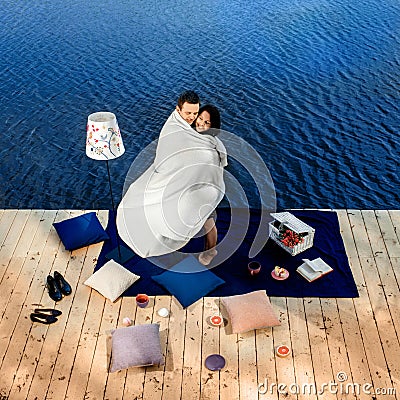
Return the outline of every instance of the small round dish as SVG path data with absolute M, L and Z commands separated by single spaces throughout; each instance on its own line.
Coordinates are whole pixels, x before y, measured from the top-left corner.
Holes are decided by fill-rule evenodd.
M 288 346 L 284 345 L 280 345 L 276 347 L 275 351 L 277 356 L 282 357 L 282 358 L 287 357 L 290 353 L 290 348 Z
M 289 270 L 288 272 L 285 268 L 285 271 L 283 275 L 279 276 L 275 274 L 275 270 L 273 270 L 271 271 L 271 275 L 274 279 L 279 280 L 284 280 L 288 278 L 289 276 Z
M 214 371 L 218 371 L 222 369 L 225 365 L 226 362 L 225 361 L 224 357 L 218 354 L 212 354 L 207 357 L 205 361 L 205 365 L 209 370 Z
M 157 312 L 158 315 L 165 318 L 168 317 L 169 313 L 169 310 L 168 309 L 163 307 L 164 308 L 160 308 Z
M 214 326 L 221 326 L 223 322 L 223 318 L 221 316 L 217 315 L 214 315 L 210 317 L 210 323 Z

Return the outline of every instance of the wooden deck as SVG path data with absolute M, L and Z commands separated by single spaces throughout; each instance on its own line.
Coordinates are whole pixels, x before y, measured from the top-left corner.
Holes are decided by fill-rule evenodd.
M 240 335 L 227 335 L 224 329 L 209 326 L 206 321 L 208 316 L 217 311 L 219 299 L 205 297 L 184 311 L 174 299 L 168 296 L 152 298 L 151 306 L 136 310 L 133 298 L 122 298 L 113 304 L 82 284 L 91 274 L 102 244 L 71 252 L 64 251 L 52 226 L 52 222 L 80 213 L 76 211 L 0 210 L 0 399 L 146 399 L 182 400 L 197 399 L 339 399 L 400 399 L 400 211 L 376 211 L 338 210 L 342 234 L 360 296 L 354 299 L 270 298 L 282 322 L 281 327 L 255 331 Z M 107 359 L 106 332 L 111 328 L 122 326 L 121 321 L 126 315 L 134 319 L 136 324 L 159 322 L 166 363 L 163 367 L 132 368 L 112 374 L 107 373 Z M 55 307 L 44 286 L 46 275 L 55 270 L 62 272 L 73 287 L 73 294 L 56 305 L 64 313 L 55 325 L 32 324 L 28 316 L 36 306 Z M 205 357 L 212 353 L 220 353 L 227 359 L 227 366 L 220 372 L 212 372 L 203 367 Z M 292 349 L 292 355 L 285 359 L 275 358 L 273 350 L 278 343 L 288 344 Z M 154 311 L 163 306 L 171 308 L 170 318 L 160 318 Z M 98 211 L 99 218 L 105 223 L 106 212 Z M 324 394 L 315 394 L 313 384 Z M 338 380 L 347 378 L 342 387 Z

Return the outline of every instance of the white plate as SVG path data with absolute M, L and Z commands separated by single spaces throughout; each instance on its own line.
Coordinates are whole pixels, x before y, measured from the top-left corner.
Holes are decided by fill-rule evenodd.
M 165 318 L 168 317 L 169 313 L 169 310 L 166 308 L 163 308 L 159 309 L 157 313 L 158 313 L 158 315 Z

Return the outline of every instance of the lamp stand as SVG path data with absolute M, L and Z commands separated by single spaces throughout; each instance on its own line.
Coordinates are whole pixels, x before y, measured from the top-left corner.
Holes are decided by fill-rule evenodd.
M 122 265 L 134 256 L 134 254 L 131 250 L 120 244 L 120 239 L 116 228 L 116 233 L 117 247 L 115 248 L 105 255 L 105 258 L 109 260 L 113 259 L 113 260 Z M 108 159 L 106 160 L 107 168 L 109 185 L 110 189 L 110 193 L 112 205 L 112 209 L 115 220 L 115 226 L 116 224 L 116 214 L 113 194 L 112 189 L 111 178 L 109 164 Z

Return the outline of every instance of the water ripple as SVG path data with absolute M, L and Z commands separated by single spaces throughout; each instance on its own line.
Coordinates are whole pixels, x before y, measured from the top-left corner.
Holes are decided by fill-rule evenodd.
M 206 0 L 194 6 L 186 0 L 173 0 L 169 2 L 120 2 L 71 0 L 67 8 L 60 0 L 39 3 L 33 8 L 28 0 L 4 3 L 0 21 L 1 80 L 0 87 L 2 133 L 0 141 L 1 166 L 0 189 L 1 207 L 66 208 L 109 208 L 108 192 L 104 190 L 104 167 L 86 158 L 84 152 L 86 117 L 91 112 L 107 109 L 116 113 L 127 150 L 125 155 L 111 164 L 115 192 L 120 196 L 125 175 L 135 156 L 156 137 L 162 125 L 175 105 L 175 99 L 183 89 L 194 88 L 205 101 L 220 106 L 224 128 L 244 138 L 255 147 L 269 167 L 276 186 L 279 207 L 354 208 L 398 208 L 399 198 L 398 160 L 400 137 L 398 127 L 400 80 L 400 38 L 395 33 L 400 29 L 400 4 L 393 0 L 367 0 L 363 2 L 315 0 L 284 0 L 280 2 L 251 0 L 244 5 L 235 2 Z M 234 173 L 244 182 L 247 176 L 239 169 Z

